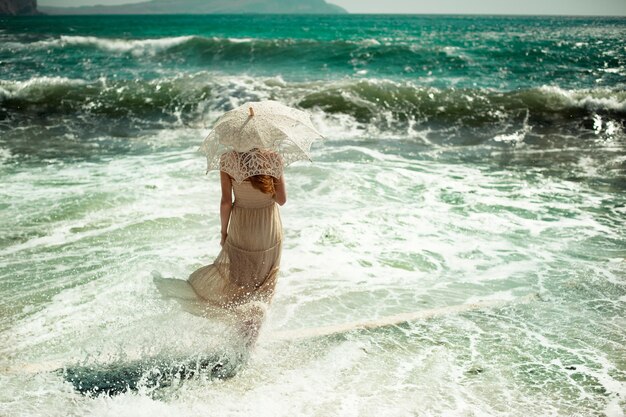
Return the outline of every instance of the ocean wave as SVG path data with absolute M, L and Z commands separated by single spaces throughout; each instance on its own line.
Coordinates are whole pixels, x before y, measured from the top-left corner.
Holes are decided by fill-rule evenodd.
M 267 75 L 282 74 L 293 79 L 307 79 L 341 75 L 412 80 L 442 88 L 454 86 L 473 87 L 513 88 L 536 86 L 537 80 L 545 80 L 569 88 L 602 85 L 624 86 L 619 76 L 624 67 L 616 61 L 608 71 L 604 67 L 603 55 L 583 52 L 559 51 L 546 56 L 535 48 L 525 55 L 507 45 L 500 48 L 488 48 L 478 45 L 455 45 L 451 42 L 436 43 L 431 40 L 386 38 L 342 39 L 288 38 L 181 36 L 153 38 L 113 38 L 90 36 L 65 35 L 42 40 L 13 36 L 6 42 L 0 42 L 0 56 L 4 62 L 5 74 L 43 75 L 38 65 L 45 60 L 47 74 L 87 74 L 90 78 L 102 73 L 112 74 L 129 71 L 122 76 L 129 76 L 131 71 L 151 72 L 155 70 L 175 71 L 181 68 L 190 71 L 208 70 Z M 575 69 L 562 63 L 576 61 Z
M 289 57 L 298 56 L 327 61 L 351 59 L 366 61 L 377 58 L 388 57 L 392 59 L 406 55 L 416 59 L 425 61 L 446 58 L 449 62 L 463 60 L 454 47 L 434 45 L 422 45 L 416 42 L 381 40 L 371 38 L 355 40 L 322 40 L 302 38 L 273 38 L 182 36 L 157 38 L 133 39 L 63 35 L 61 37 L 31 42 L 5 42 L 0 49 L 23 50 L 39 50 L 77 48 L 96 49 L 114 54 L 131 54 L 135 56 L 154 56 L 160 54 L 172 54 L 210 58 L 212 61 L 216 59 L 231 59 L 236 60 L 242 57 L 253 55 L 258 58 L 275 58 L 281 61 Z
M 59 38 L 35 42 L 28 44 L 13 44 L 13 47 L 20 45 L 22 48 L 39 49 L 61 48 L 72 47 L 94 47 L 106 51 L 116 53 L 131 53 L 135 55 L 152 54 L 152 55 L 178 45 L 183 44 L 194 38 L 193 36 L 186 36 L 170 37 L 151 39 L 126 39 L 102 38 L 91 36 L 68 36 L 64 35 Z
M 513 116 L 536 122 L 540 119 L 548 118 L 552 121 L 564 121 L 580 119 L 598 113 L 621 118 L 626 115 L 626 91 L 605 89 L 583 90 L 567 90 L 556 87 L 545 87 L 505 92 L 486 89 L 442 89 L 417 85 L 409 82 L 370 79 L 342 81 L 320 85 L 310 89 L 297 101 L 299 105 L 306 108 L 319 108 L 329 114 L 349 114 L 364 123 L 386 113 L 396 120 L 412 120 L 416 122 L 450 122 L 461 121 L 467 125 L 479 125 L 508 120 Z
M 203 72 L 152 80 L 115 80 L 103 78 L 93 81 L 55 77 L 41 77 L 23 81 L 0 81 L 0 120 L 10 120 L 19 123 L 21 119 L 31 121 L 33 115 L 45 113 L 47 117 L 69 117 L 77 123 L 89 116 L 117 119 L 126 118 L 142 126 L 189 125 L 193 126 L 210 125 L 219 114 L 249 100 L 277 99 L 291 105 L 310 110 L 321 119 L 328 118 L 359 129 L 373 132 L 412 133 L 428 128 L 447 129 L 451 127 L 482 130 L 502 141 L 516 132 L 526 133 L 539 128 L 566 128 L 573 130 L 587 127 L 596 132 L 597 117 L 601 117 L 613 127 L 613 133 L 622 131 L 626 108 L 626 91 L 605 89 L 568 90 L 550 86 L 504 92 L 486 89 L 441 89 L 404 82 L 376 79 L 350 79 L 334 81 L 288 82 L 279 77 L 262 78 L 220 75 Z
M 222 45 L 231 44 L 284 45 L 291 45 L 297 43 L 318 43 L 314 41 L 297 41 L 289 39 L 274 39 L 240 38 L 232 37 L 228 38 L 193 36 L 181 36 L 157 38 L 135 39 L 113 38 L 106 38 L 91 36 L 81 36 L 63 35 L 57 38 L 50 39 L 27 43 L 14 42 L 6 43 L 5 47 L 28 49 L 41 49 L 75 47 L 88 47 L 101 49 L 106 51 L 122 53 L 129 52 L 141 53 L 146 52 L 160 52 L 176 46 L 185 45 L 193 46 L 202 45 Z
M 537 89 L 548 97 L 554 97 L 566 107 L 583 108 L 592 111 L 613 111 L 622 113 L 626 112 L 626 91 L 619 91 L 615 92 L 607 89 L 585 90 L 567 90 L 553 86 L 543 86 Z
M 63 93 L 75 87 L 89 84 L 87 81 L 79 79 L 71 79 L 64 77 L 37 77 L 24 81 L 6 81 L 0 80 L 0 102 L 14 100 L 26 100 L 30 101 L 45 100 L 52 94 L 59 93 Z

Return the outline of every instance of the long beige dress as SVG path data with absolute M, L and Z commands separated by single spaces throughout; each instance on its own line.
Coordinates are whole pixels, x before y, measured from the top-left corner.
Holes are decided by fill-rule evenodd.
M 248 180 L 241 183 L 232 181 L 233 191 L 235 196 L 230 218 L 227 237 L 222 249 L 213 263 L 200 268 L 192 273 L 188 280 L 198 296 L 214 306 L 230 308 L 238 308 L 247 303 L 259 301 L 268 304 L 273 295 L 279 269 L 283 234 L 278 207 L 272 196 L 254 188 Z

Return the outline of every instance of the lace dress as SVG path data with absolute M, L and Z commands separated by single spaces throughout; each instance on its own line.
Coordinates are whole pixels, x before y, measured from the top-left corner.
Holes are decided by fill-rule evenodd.
M 269 303 L 273 295 L 280 263 L 283 233 L 278 207 L 272 196 L 254 188 L 248 180 L 240 183 L 232 181 L 235 199 L 231 213 L 226 241 L 214 262 L 195 271 L 190 275 L 188 281 L 198 296 L 213 305 L 223 307 L 235 307 L 255 301 Z

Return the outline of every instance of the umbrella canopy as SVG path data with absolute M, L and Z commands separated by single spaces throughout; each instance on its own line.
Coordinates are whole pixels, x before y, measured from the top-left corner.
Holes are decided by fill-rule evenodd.
M 207 156 L 207 170 L 218 169 L 226 172 L 239 182 L 253 175 L 270 175 L 276 177 L 281 177 L 283 167 L 295 161 L 305 159 L 310 160 L 309 152 L 312 143 L 317 139 L 323 137 L 315 128 L 306 112 L 284 105 L 276 101 L 248 102 L 222 115 L 216 122 L 213 128 L 201 145 L 200 150 Z

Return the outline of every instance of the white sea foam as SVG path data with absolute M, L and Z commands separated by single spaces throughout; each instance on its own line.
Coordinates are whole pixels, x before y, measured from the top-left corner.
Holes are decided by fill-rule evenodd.
M 617 67 L 613 68 L 606 68 L 600 69 L 604 72 L 618 74 L 624 74 L 624 68 L 620 67 Z
M 395 416 L 404 414 L 493 416 L 566 415 L 573 409 L 582 414 L 613 412 L 622 402 L 623 385 L 615 376 L 614 360 L 603 349 L 624 339 L 618 328 L 578 301 L 597 298 L 585 292 L 597 289 L 603 297 L 622 304 L 619 263 L 606 264 L 591 245 L 599 239 L 621 239 L 620 233 L 597 214 L 610 195 L 532 170 L 520 173 L 409 155 L 355 140 L 341 142 L 341 134 L 360 135 L 353 119 L 333 120 L 314 108 L 313 117 L 331 139 L 314 151 L 314 163 L 297 163 L 286 170 L 290 201 L 281 210 L 285 234 L 280 278 L 263 338 L 249 365 L 234 379 L 221 382 L 198 378 L 159 390 L 155 400 L 146 392 L 99 398 L 80 397 L 56 374 L 0 376 L 0 381 L 13 406 L 32 415 L 205 415 L 207 410 L 219 415 L 316 415 Z M 191 145 L 185 150 L 168 150 L 157 145 L 200 142 L 204 129 L 170 130 L 134 138 L 155 145 L 154 153 L 119 155 L 107 162 L 62 164 L 19 170 L 5 175 L 2 192 L 10 198 L 10 207 L 1 211 L 2 222 L 25 233 L 0 250 L 7 271 L 2 278 L 20 289 L 1 294 L 13 307 L 27 304 L 19 319 L 3 322 L 2 363 L 58 364 L 142 357 L 178 349 L 191 355 L 211 348 L 220 335 L 207 323 L 159 297 L 149 273 L 154 269 L 166 277 L 184 279 L 194 268 L 210 262 L 219 250 L 219 182 L 215 173 L 204 176 L 204 161 Z M 271 330 L 307 328 L 486 300 L 511 300 L 539 292 L 543 301 L 440 317 L 375 331 L 357 331 L 335 338 L 284 343 L 270 340 Z M 216 80 L 236 105 L 252 97 L 270 97 L 285 81 L 280 79 L 225 78 Z M 576 366 L 586 381 L 572 377 L 568 366 Z M 539 401 L 532 391 L 540 381 L 545 388 Z M 46 404 L 45 410 L 27 408 L 32 404 Z M 206 124 L 220 111 L 220 107 L 212 109 Z M 586 257 L 578 259 L 574 252 L 583 250 Z M 301 89 L 318 88 L 303 82 Z M 179 82 L 202 82 L 181 77 Z M 569 402 L 560 401 L 565 391 Z
M 513 133 L 507 134 L 501 134 L 494 137 L 493 140 L 497 142 L 520 143 L 522 143 L 525 137 L 527 132 L 523 130 L 520 130 Z
M 219 43 L 223 42 L 236 44 L 241 43 L 253 43 L 258 41 L 258 39 L 246 37 L 229 37 L 225 38 L 217 37 L 185 36 L 139 39 L 108 38 L 92 36 L 63 35 L 59 37 L 30 43 L 12 42 L 7 42 L 2 45 L 4 49 L 36 49 L 65 48 L 69 46 L 75 46 L 92 47 L 113 53 L 130 53 L 136 56 L 147 55 L 154 55 L 170 48 L 184 44 L 195 39 Z M 288 43 L 293 41 L 287 40 Z
M 624 417 L 625 413 L 623 407 L 625 400 L 619 397 L 615 396 L 611 400 L 607 405 L 604 411 L 605 417 Z
M 51 89 L 59 87 L 72 86 L 78 86 L 87 84 L 87 81 L 79 79 L 72 79 L 58 76 L 56 77 L 37 77 L 24 81 L 16 81 L 0 80 L 0 100 L 11 98 L 21 98 L 45 93 Z
M 536 276 L 562 257 L 562 250 L 583 238 L 604 235 L 601 224 L 568 199 L 585 198 L 580 185 L 546 179 L 542 184 L 530 184 L 517 175 L 502 176 L 462 165 L 410 160 L 375 148 L 353 145 L 328 145 L 315 164 L 299 164 L 287 169 L 290 202 L 281 209 L 285 233 L 282 272 L 266 330 L 311 327 L 483 300 L 515 300 L 518 296 L 536 292 Z M 160 400 L 151 399 L 148 392 L 93 399 L 77 397 L 54 376 L 43 391 L 24 389 L 31 377 L 12 376 L 3 386 L 17 403 L 47 403 L 46 414 L 133 415 L 155 414 L 202 415 L 209 409 L 222 415 L 314 415 L 397 416 L 408 410 L 423 415 L 493 415 L 504 409 L 511 416 L 567 413 L 568 406 L 549 399 L 560 394 L 548 388 L 541 401 L 519 389 L 524 374 L 515 370 L 530 363 L 547 367 L 547 375 L 574 392 L 582 386 L 567 377 L 566 365 L 541 356 L 561 351 L 592 364 L 578 368 L 614 396 L 622 389 L 611 373 L 610 362 L 590 345 L 581 350 L 563 345 L 555 336 L 561 327 L 543 329 L 535 322 L 538 311 L 554 304 L 534 301 L 531 305 L 432 320 L 377 332 L 359 332 L 337 339 L 280 344 L 264 338 L 248 366 L 234 379 L 222 382 L 191 380 L 159 392 Z M 54 167 L 26 172 L 8 182 L 8 192 L 23 204 L 22 216 L 30 216 L 27 207 L 57 202 L 73 195 L 86 199 L 96 189 L 109 194 L 104 205 L 52 225 L 65 231 L 60 242 L 24 246 L 14 254 L 29 253 L 29 262 L 43 269 L 57 258 L 66 269 L 55 284 L 67 286 L 26 318 L 11 324 L 8 341 L 0 346 L 3 354 L 25 353 L 31 362 L 64 364 L 96 359 L 146 357 L 175 349 L 194 353 L 209 348 L 215 335 L 205 322 L 158 298 L 148 271 L 158 269 L 164 276 L 183 278 L 196 266 L 210 261 L 219 249 L 218 182 L 215 176 L 202 177 L 203 159 L 191 151 L 120 157 L 106 164 Z M 556 224 L 539 219 L 550 209 L 575 210 Z M 34 190 L 22 185 L 43 179 L 59 186 Z M 617 404 L 612 400 L 597 406 L 612 412 Z M 88 229 L 107 220 L 113 228 Z M 541 200 L 543 194 L 562 198 L 561 202 Z M 559 226 L 559 235 L 550 236 L 552 226 Z M 511 188 L 524 195 L 513 199 Z M 515 350 L 523 348 L 525 353 L 517 358 Z M 495 339 L 508 348 L 499 350 Z M 362 398 L 377 398 L 373 405 Z M 587 337 L 582 328 L 576 337 Z M 169 131 L 164 139 L 177 136 Z M 524 240 L 513 239 L 522 232 Z
M 376 39 L 371 38 L 369 39 L 365 39 L 358 42 L 360 45 L 367 46 L 377 46 L 381 45 L 380 41 L 379 41 Z
M 22 47 L 35 48 L 63 48 L 69 46 L 89 46 L 96 47 L 103 50 L 116 53 L 131 53 L 138 56 L 146 54 L 153 55 L 159 52 L 184 43 L 194 38 L 193 36 L 185 36 L 169 37 L 150 39 L 125 39 L 103 38 L 92 36 L 80 36 L 62 35 L 62 37 L 28 44 L 21 44 Z
M 512 143 L 518 146 L 523 144 L 523 142 L 526 136 L 532 129 L 529 123 L 530 112 L 527 112 L 524 120 L 522 128 L 512 133 L 506 134 L 501 134 L 494 137 L 493 140 L 497 142 L 501 142 Z
M 9 149 L 1 148 L 0 149 L 0 164 L 3 164 L 10 160 L 12 158 L 12 154 L 10 150 Z M 1 95 L 1 91 L 0 93 Z
M 239 38 L 229 37 L 228 40 L 229 41 L 233 43 L 250 43 L 254 41 L 256 39 L 247 37 L 248 38 Z
M 561 99 L 567 105 L 573 107 L 578 107 L 593 110 L 607 110 L 626 111 L 626 95 L 621 93 L 610 90 L 568 90 L 553 86 L 543 86 L 539 90 L 546 94 L 553 95 Z

